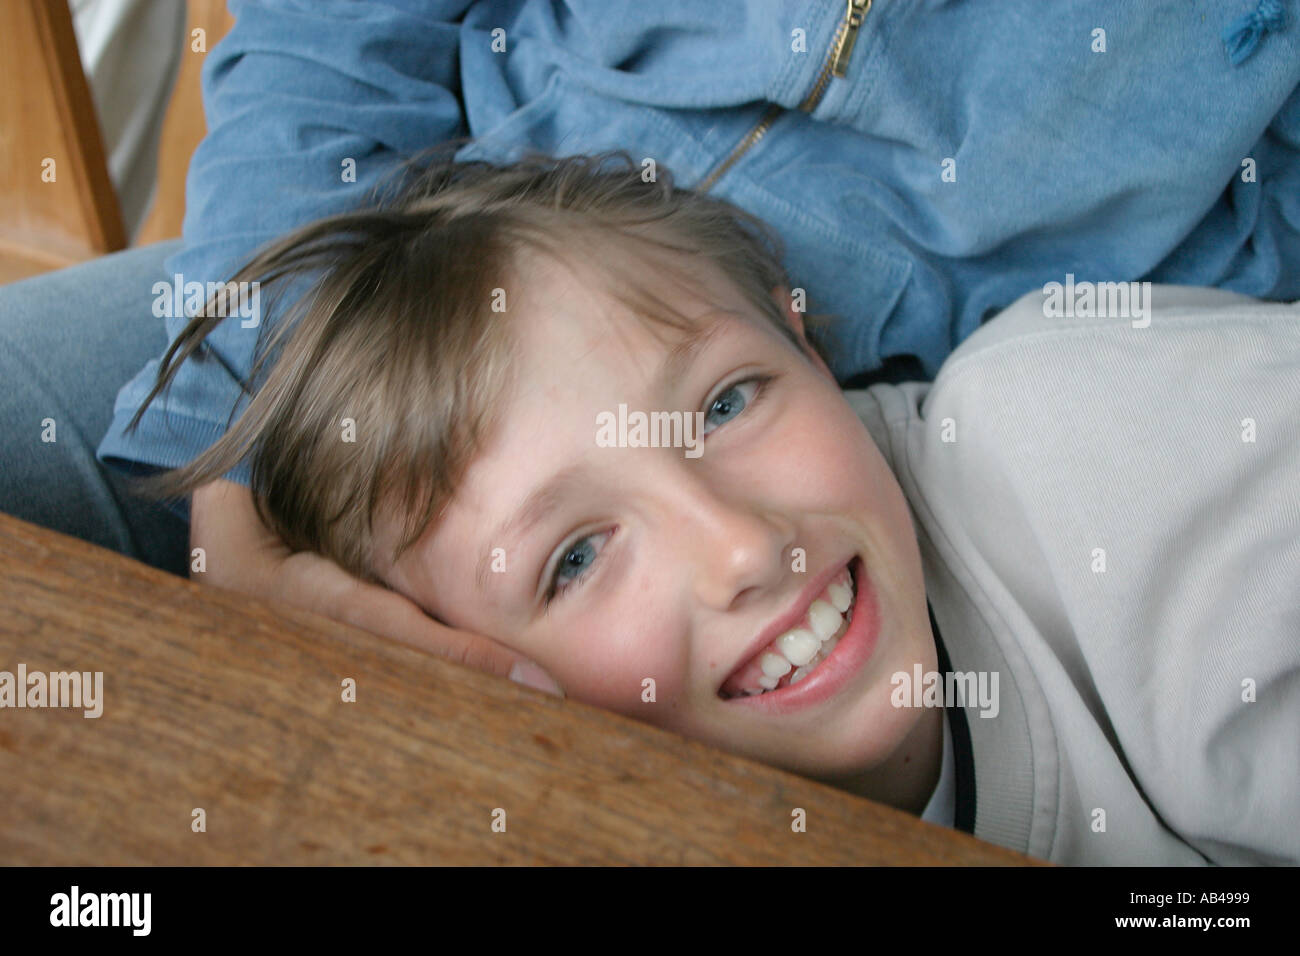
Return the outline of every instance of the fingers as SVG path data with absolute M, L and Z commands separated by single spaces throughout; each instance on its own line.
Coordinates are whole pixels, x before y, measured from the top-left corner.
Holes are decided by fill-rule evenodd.
M 505 677 L 558 696 L 564 696 L 561 687 L 537 665 L 492 639 L 472 632 L 447 627 L 432 619 L 415 604 L 396 592 L 357 579 L 330 561 L 315 555 L 300 552 L 285 560 L 281 575 L 280 598 L 291 603 L 472 668 Z
M 191 545 L 207 548 L 207 571 L 199 576 L 205 583 L 282 602 L 323 615 L 488 673 L 494 674 L 563 697 L 562 688 L 536 664 L 486 636 L 442 626 L 414 603 L 392 590 L 360 580 L 326 558 L 307 552 L 294 553 L 259 519 L 248 487 L 222 479 L 195 490 L 191 508 Z

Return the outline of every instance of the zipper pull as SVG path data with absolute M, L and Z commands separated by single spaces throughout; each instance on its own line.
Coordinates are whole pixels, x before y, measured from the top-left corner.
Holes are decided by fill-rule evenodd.
M 832 73 L 835 77 L 842 78 L 846 76 L 848 63 L 851 56 L 859 29 L 872 4 L 872 0 L 847 0 L 846 11 L 841 31 L 833 52 L 833 62 Z

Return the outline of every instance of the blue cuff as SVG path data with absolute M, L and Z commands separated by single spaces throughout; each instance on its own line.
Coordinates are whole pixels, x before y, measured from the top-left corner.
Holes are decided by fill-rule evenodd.
M 209 447 L 224 435 L 226 428 L 224 424 L 194 418 L 174 412 L 168 413 L 151 406 L 141 418 L 136 431 L 128 435 L 125 429 L 135 412 L 135 408 L 117 408 L 114 417 L 96 452 L 99 461 L 123 475 L 132 476 L 147 476 L 188 464 L 200 451 Z M 221 477 L 249 487 L 251 483 L 251 465 L 246 459 Z M 168 499 L 163 502 L 169 510 L 183 520 L 189 522 L 189 497 L 181 499 Z

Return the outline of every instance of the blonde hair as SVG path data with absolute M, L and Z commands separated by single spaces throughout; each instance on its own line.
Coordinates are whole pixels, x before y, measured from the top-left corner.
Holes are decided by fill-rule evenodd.
M 760 220 L 724 201 L 676 187 L 663 166 L 649 183 L 630 154 L 617 152 L 557 159 L 532 153 L 507 166 L 424 157 L 424 163 L 403 168 L 404 184 L 369 208 L 313 222 L 263 249 L 229 281 L 282 286 L 287 279 L 312 278 L 313 286 L 285 314 L 268 342 L 259 341 L 251 378 L 255 384 L 270 365 L 261 387 L 240 383 L 252 400 L 224 436 L 185 467 L 134 481 L 138 494 L 177 498 L 225 474 L 251 455 L 251 489 L 259 516 L 291 549 L 318 552 L 364 580 L 380 581 L 372 561 L 375 515 L 392 506 L 405 523 L 391 560 L 411 546 L 448 503 L 490 430 L 516 358 L 504 316 L 491 310 L 495 290 L 512 288 L 519 251 L 532 249 L 566 261 L 596 263 L 609 279 L 609 291 L 643 320 L 689 332 L 693 323 L 666 305 L 651 287 L 667 278 L 661 271 L 650 277 L 607 260 L 611 242 L 708 261 L 797 347 L 801 347 L 770 291 L 787 283 L 780 241 Z M 128 427 L 134 430 L 145 410 L 223 317 L 208 309 L 193 318 L 164 354 L 157 380 Z M 343 417 L 356 421 L 355 442 L 339 440 Z M 826 316 L 809 315 L 814 347 Z

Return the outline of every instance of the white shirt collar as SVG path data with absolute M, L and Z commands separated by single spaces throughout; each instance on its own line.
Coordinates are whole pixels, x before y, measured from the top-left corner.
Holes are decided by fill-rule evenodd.
M 943 752 L 940 776 L 934 791 L 921 816 L 923 821 L 950 827 L 955 826 L 955 762 L 948 714 L 945 709 L 943 717 Z

